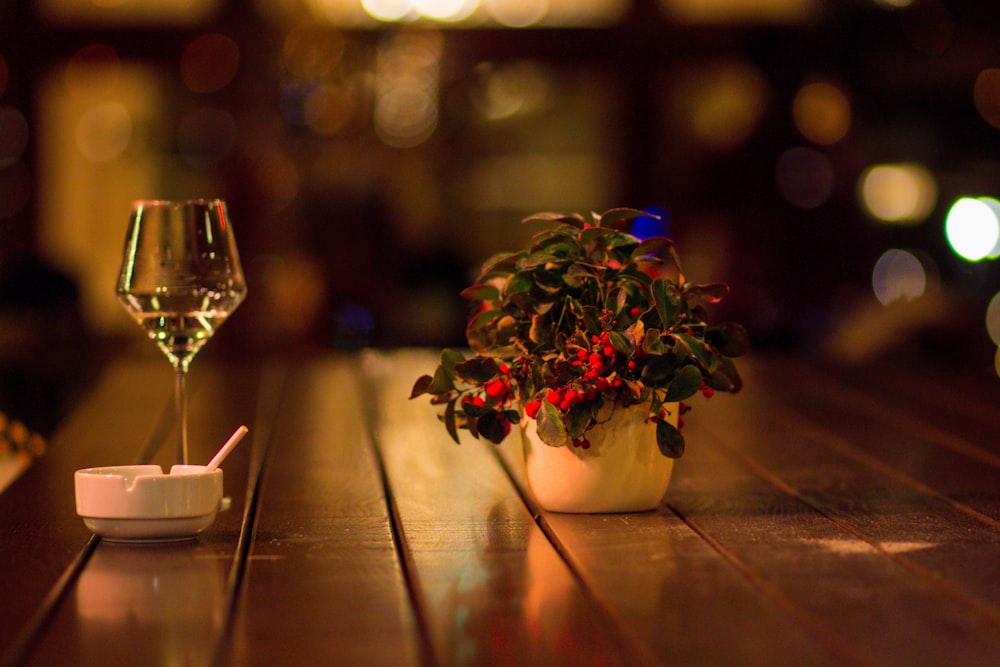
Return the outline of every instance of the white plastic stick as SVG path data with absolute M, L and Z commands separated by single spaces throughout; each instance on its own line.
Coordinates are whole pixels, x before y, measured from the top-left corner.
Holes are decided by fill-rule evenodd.
M 206 467 L 206 471 L 210 472 L 216 469 L 247 433 L 248 429 L 245 425 L 241 425 L 230 437 L 215 455 Z

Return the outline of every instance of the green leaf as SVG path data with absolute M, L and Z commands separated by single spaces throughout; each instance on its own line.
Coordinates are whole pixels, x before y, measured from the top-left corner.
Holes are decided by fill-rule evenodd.
M 619 331 L 609 331 L 609 337 L 612 345 L 617 351 L 630 358 L 635 348 L 633 342 L 625 335 Z
M 466 288 L 459 293 L 461 297 L 469 300 L 490 301 L 497 301 L 500 297 L 500 293 L 496 286 L 489 284 L 478 284 Z
M 523 219 L 521 223 L 526 223 L 530 221 L 545 222 L 554 222 L 571 225 L 580 229 L 584 228 L 585 219 L 578 213 L 567 214 L 554 212 L 539 212 L 531 215 Z
M 670 239 L 663 237 L 650 237 L 640 242 L 638 246 L 632 251 L 632 259 L 637 259 L 644 256 L 656 254 L 665 248 L 671 247 L 674 243 Z
M 432 376 L 426 374 L 419 377 L 413 386 L 409 398 L 412 399 L 427 393 L 427 389 L 431 385 L 433 380 Z
M 545 443 L 551 446 L 563 446 L 566 444 L 567 434 L 566 427 L 563 421 L 561 411 L 546 400 L 543 399 L 541 408 L 536 416 L 537 424 L 537 432 L 540 439 Z
M 682 366 L 668 386 L 664 402 L 674 402 L 683 400 L 695 394 L 701 387 L 703 380 L 702 372 L 697 367 L 692 365 Z
M 675 286 L 673 282 L 665 278 L 656 278 L 650 286 L 652 296 L 656 309 L 664 328 L 668 328 L 675 322 L 679 309 L 679 302 L 674 292 Z
M 481 269 L 479 281 L 482 282 L 487 278 L 496 275 L 505 275 L 511 272 L 516 266 L 517 260 L 526 253 L 522 252 L 506 252 L 496 253 L 485 261 Z
M 456 420 L 456 412 L 455 407 L 457 399 L 452 399 L 446 406 L 443 416 L 443 420 L 448 433 L 457 444 L 461 444 L 457 431 Z
M 683 455 L 685 447 L 685 442 L 682 434 L 675 426 L 664 420 L 657 421 L 656 430 L 657 445 L 662 455 L 669 458 L 679 458 Z
M 477 356 L 465 361 L 455 364 L 455 370 L 456 376 L 463 381 L 472 384 L 479 385 L 495 377 L 499 372 L 499 368 L 495 360 L 490 357 L 481 357 Z
M 462 362 L 465 358 L 462 352 L 451 348 L 447 348 L 442 351 L 440 358 L 441 365 L 452 378 L 456 377 L 456 365 Z
M 481 435 L 494 444 L 500 444 L 509 431 L 509 427 L 500 413 L 492 410 L 489 413 L 479 418 L 477 422 L 477 430 Z
M 508 296 L 519 293 L 529 292 L 532 286 L 531 274 L 526 272 L 521 272 L 516 274 L 511 275 L 504 286 L 503 292 L 504 296 Z
M 437 395 L 446 393 L 454 390 L 455 386 L 453 380 L 453 375 L 449 373 L 443 364 L 436 369 L 431 383 L 427 386 L 426 391 L 431 394 Z
M 470 402 L 462 402 L 460 405 L 463 412 L 470 417 L 479 418 L 495 411 L 494 408 L 486 405 L 477 405 Z
M 657 329 L 648 329 L 642 339 L 642 349 L 646 354 L 653 355 L 659 355 L 665 352 L 666 348 L 659 330 Z
M 468 330 L 476 330 L 484 328 L 493 321 L 504 315 L 505 311 L 498 309 L 492 309 L 481 312 L 471 319 L 467 327 Z
M 687 295 L 702 303 L 711 304 L 717 303 L 721 301 L 728 295 L 730 290 L 729 286 L 723 283 L 713 283 L 709 284 L 698 284 L 700 285 L 686 284 L 683 289 Z
M 600 225 L 606 227 L 622 226 L 627 222 L 639 217 L 652 217 L 658 219 L 660 216 L 635 209 L 627 208 L 615 208 L 604 212 L 599 217 Z
M 705 334 L 706 341 L 723 355 L 727 357 L 738 357 L 747 353 L 749 349 L 749 339 L 747 331 L 740 325 L 729 321 L 708 329 Z
M 690 335 L 677 333 L 679 334 L 675 334 L 676 338 L 685 344 L 697 361 L 707 369 L 711 369 L 715 365 L 713 361 L 713 356 L 710 350 L 702 340 Z

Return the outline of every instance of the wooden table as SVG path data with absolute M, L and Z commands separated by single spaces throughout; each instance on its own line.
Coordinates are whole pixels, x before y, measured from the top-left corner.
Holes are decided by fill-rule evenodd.
M 231 364 L 204 356 L 192 367 L 192 457 L 205 462 L 239 423 L 250 425 L 251 434 L 224 464 L 226 494 L 233 503 L 197 541 L 163 546 L 117 546 L 92 537 L 74 512 L 72 471 L 80 467 L 135 462 L 170 437 L 170 372 L 158 357 L 125 359 L 113 366 L 51 441 L 49 452 L 0 496 L 0 644 L 5 664 L 52 665 L 888 665 L 1000 665 L 1000 414 L 995 377 L 973 387 L 891 365 L 864 369 L 832 369 L 804 360 L 759 357 L 746 360 L 744 393 L 696 402 L 687 427 L 688 452 L 678 464 L 665 503 L 655 512 L 615 515 L 563 515 L 540 512 L 523 491 L 515 437 L 498 447 L 469 439 L 461 447 L 451 443 L 426 400 L 407 400 L 412 381 L 434 366 L 434 354 L 417 350 Z

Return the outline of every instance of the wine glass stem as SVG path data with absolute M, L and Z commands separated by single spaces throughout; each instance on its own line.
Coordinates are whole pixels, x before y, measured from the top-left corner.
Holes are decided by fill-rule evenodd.
M 186 396 L 186 372 L 182 365 L 176 369 L 175 396 L 175 401 L 179 434 L 177 458 L 178 463 L 188 465 L 187 411 Z

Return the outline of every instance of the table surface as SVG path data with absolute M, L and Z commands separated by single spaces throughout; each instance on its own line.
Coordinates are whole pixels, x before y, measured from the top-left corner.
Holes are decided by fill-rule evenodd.
M 230 506 L 196 541 L 160 546 L 119 546 L 94 538 L 75 514 L 72 475 L 77 468 L 152 460 L 166 464 L 173 432 L 170 372 L 156 357 L 125 358 L 113 365 L 49 443 L 49 451 L 0 495 L 0 655 L 6 665 L 658 665 L 1000 665 L 1000 447 L 997 378 L 963 378 L 890 364 L 849 370 L 787 357 L 750 357 L 744 364 L 746 387 L 742 394 L 695 401 L 685 431 L 688 446 L 659 510 L 636 514 L 572 515 L 541 512 L 524 490 L 519 437 L 497 446 L 467 438 L 460 447 L 451 442 L 426 399 L 407 400 L 413 380 L 433 368 L 437 355 L 420 349 L 236 363 L 204 357 L 192 366 L 190 424 L 194 462 L 206 461 L 239 423 L 252 432 L 223 465 Z

